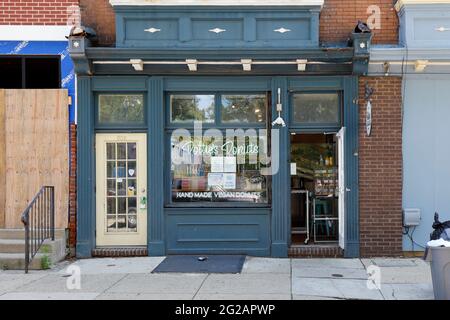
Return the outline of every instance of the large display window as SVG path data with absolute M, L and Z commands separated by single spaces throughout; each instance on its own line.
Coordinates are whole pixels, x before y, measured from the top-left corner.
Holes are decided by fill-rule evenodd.
M 268 98 L 266 94 L 239 94 L 217 93 L 213 95 L 184 94 L 170 94 L 167 100 L 170 104 L 169 109 L 171 113 L 170 122 L 173 123 L 175 118 L 173 113 L 176 109 L 176 119 L 191 119 L 185 122 L 187 128 L 168 130 L 170 149 L 170 190 L 169 205 L 187 205 L 191 204 L 211 206 L 234 205 L 256 205 L 265 206 L 270 203 L 270 178 L 267 169 L 270 165 L 267 124 Z M 212 130 L 194 130 L 194 121 L 204 119 L 206 114 L 213 114 L 214 122 L 206 121 L 206 127 L 217 126 Z M 204 122 L 195 122 L 195 126 L 200 125 Z M 196 112 L 200 110 L 209 110 L 206 112 Z M 198 116 L 192 117 L 195 112 Z M 249 125 L 254 124 L 254 129 Z

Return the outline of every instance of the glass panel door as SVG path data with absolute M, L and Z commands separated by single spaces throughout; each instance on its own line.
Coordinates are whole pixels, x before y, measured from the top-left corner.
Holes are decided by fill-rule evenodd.
M 145 245 L 146 239 L 147 202 L 146 185 L 146 134 L 132 134 L 118 135 L 98 134 L 96 143 L 97 151 L 97 245 Z

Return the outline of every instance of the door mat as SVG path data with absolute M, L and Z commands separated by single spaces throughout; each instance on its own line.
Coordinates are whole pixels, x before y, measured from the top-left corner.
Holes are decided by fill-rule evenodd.
M 173 255 L 165 258 L 151 273 L 240 273 L 242 269 L 246 255 Z

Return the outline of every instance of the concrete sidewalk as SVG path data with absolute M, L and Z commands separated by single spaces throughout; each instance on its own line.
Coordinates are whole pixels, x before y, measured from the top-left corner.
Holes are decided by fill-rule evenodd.
M 0 271 L 0 300 L 26 299 L 138 299 L 205 300 L 209 299 L 226 300 L 281 300 L 342 299 L 370 299 L 374 300 L 393 299 L 434 299 L 429 265 L 420 259 L 392 259 L 388 258 L 362 259 L 280 259 L 247 257 L 241 274 L 152 274 L 151 271 L 165 258 L 161 257 L 144 257 L 142 258 L 111 258 L 80 260 L 71 263 L 67 262 L 60 263 L 50 270 L 42 271 L 32 271 L 27 275 L 20 271 Z M 77 282 L 71 273 L 81 271 L 80 282 L 81 289 L 68 289 L 67 284 L 74 286 Z M 375 281 L 368 281 L 368 272 L 372 274 Z

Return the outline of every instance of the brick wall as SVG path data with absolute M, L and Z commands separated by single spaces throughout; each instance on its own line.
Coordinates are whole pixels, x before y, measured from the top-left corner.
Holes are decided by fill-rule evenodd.
M 0 0 L 0 24 L 7 25 L 67 25 L 68 21 L 73 14 L 73 12 L 67 8 L 73 5 L 78 5 L 79 0 Z
M 98 35 L 99 45 L 106 46 L 113 46 L 115 43 L 115 17 L 113 9 L 108 0 L 80 0 L 81 16 L 82 24 L 90 27 L 94 29 Z
M 366 21 L 371 14 L 366 12 L 370 5 L 376 5 L 380 8 L 381 16 L 381 29 L 374 31 L 373 43 L 379 43 L 394 44 L 398 42 L 398 19 L 393 4 L 396 0 L 325 0 L 324 6 L 321 13 L 320 20 L 320 41 L 323 43 L 331 43 L 344 42 L 348 39 L 358 20 Z M 115 21 L 113 9 L 108 0 L 80 0 L 82 23 L 95 29 L 99 37 L 99 44 L 106 46 L 113 45 L 115 41 Z
M 395 0 L 325 0 L 324 6 L 321 13 L 320 20 L 320 41 L 323 43 L 333 43 L 345 41 L 347 39 L 359 20 L 366 22 L 371 14 L 371 12 L 367 13 L 368 7 L 372 5 L 377 5 L 380 9 L 380 29 L 373 30 L 374 34 L 373 43 L 384 44 L 394 44 L 398 43 L 398 18 L 394 6 Z
M 70 124 L 70 161 L 69 184 L 69 246 L 72 251 L 76 244 L 76 232 L 77 196 L 76 192 L 77 186 L 77 175 L 76 177 L 77 169 L 77 124 Z M 74 255 L 74 250 L 70 253 Z
M 360 113 L 360 134 L 359 162 L 360 230 L 361 256 L 365 257 L 372 256 L 389 256 L 400 255 L 402 251 L 402 107 L 401 95 L 402 81 L 400 77 L 361 77 L 359 81 Z M 365 81 L 375 90 L 372 96 L 372 135 L 367 138 L 365 129 L 366 105 L 364 98 Z

